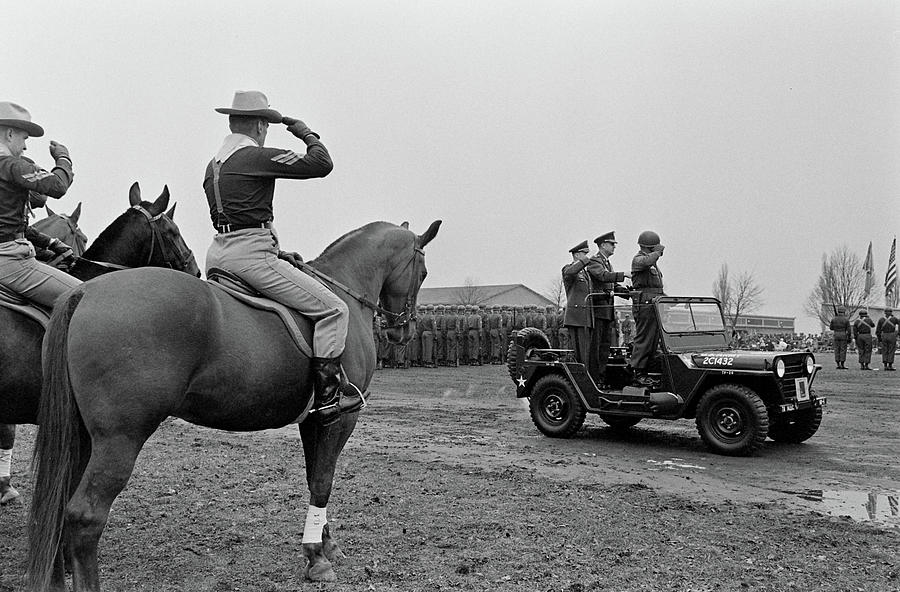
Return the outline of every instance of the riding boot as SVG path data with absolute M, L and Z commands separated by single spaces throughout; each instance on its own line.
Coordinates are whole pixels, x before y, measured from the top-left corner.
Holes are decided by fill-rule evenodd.
M 9 475 L 4 477 L 0 477 L 0 505 L 5 505 L 16 500 L 20 495 L 18 491 L 10 484 L 10 479 Z
M 357 411 L 363 406 L 364 402 L 359 391 L 347 382 L 342 370 L 340 361 L 342 357 L 338 356 L 333 358 L 325 358 L 313 357 L 312 362 L 312 368 L 314 375 L 314 408 L 315 416 L 322 424 L 327 425 L 333 423 L 338 420 L 340 414 Z

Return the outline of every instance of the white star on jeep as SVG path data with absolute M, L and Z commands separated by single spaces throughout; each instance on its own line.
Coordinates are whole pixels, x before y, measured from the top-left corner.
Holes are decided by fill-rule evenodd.
M 519 388 L 524 388 L 526 384 L 526 380 L 523 375 L 520 375 L 516 382 L 518 383 Z

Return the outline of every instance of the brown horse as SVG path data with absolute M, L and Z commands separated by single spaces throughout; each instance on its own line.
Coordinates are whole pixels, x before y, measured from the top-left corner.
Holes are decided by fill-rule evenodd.
M 308 408 L 313 382 L 309 363 L 275 314 L 251 309 L 208 283 L 165 270 L 143 269 L 110 274 L 70 291 L 54 310 L 45 340 L 44 387 L 35 452 L 35 493 L 31 507 L 28 571 L 32 590 L 65 590 L 62 550 L 65 541 L 71 563 L 75 591 L 99 591 L 98 543 L 114 500 L 126 485 L 143 444 L 168 416 L 178 417 L 198 425 L 233 431 L 250 431 L 282 427 L 296 420 Z M 380 310 L 388 322 L 387 337 L 395 343 L 407 343 L 415 330 L 415 300 L 426 273 L 423 248 L 436 236 L 441 221 L 435 221 L 421 237 L 401 226 L 376 221 L 335 240 L 311 266 L 349 305 L 349 327 L 343 363 L 349 381 L 365 392 L 377 365 L 372 330 L 374 309 Z M 358 412 L 342 415 L 336 423 L 323 425 L 312 416 L 299 424 L 311 501 L 302 546 L 308 562 L 306 576 L 313 581 L 335 581 L 331 560 L 338 549 L 328 531 L 325 515 L 339 455 L 356 424 Z
M 74 277 L 86 280 L 111 271 L 148 265 L 175 268 L 199 277 L 200 272 L 192 255 L 173 220 L 174 206 L 166 213 L 170 197 L 167 187 L 153 203 L 142 201 L 139 185 L 134 182 L 129 193 L 130 208 L 111 223 L 88 249 L 81 253 L 69 270 Z M 21 313 L 5 307 L 0 307 L 0 381 L 0 449 L 11 450 L 14 444 L 15 424 L 36 423 L 38 404 L 41 392 L 41 346 L 44 330 L 40 323 Z M 86 240 L 82 232 L 75 227 L 80 211 L 80 204 L 69 218 L 53 215 L 36 223 L 35 227 L 47 234 L 52 233 L 75 249 L 83 247 Z

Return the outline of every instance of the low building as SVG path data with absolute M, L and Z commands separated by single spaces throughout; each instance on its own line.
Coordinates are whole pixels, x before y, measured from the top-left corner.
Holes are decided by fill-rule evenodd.
M 420 289 L 418 296 L 417 303 L 423 305 L 483 305 L 487 307 L 492 306 L 520 306 L 535 305 L 543 307 L 557 305 L 554 302 L 522 284 L 505 284 L 503 285 L 473 285 L 449 287 L 424 287 Z

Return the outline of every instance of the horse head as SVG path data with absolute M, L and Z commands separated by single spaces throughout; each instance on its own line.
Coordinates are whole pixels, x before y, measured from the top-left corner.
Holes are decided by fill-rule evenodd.
M 165 267 L 185 272 L 200 278 L 200 270 L 190 249 L 186 244 L 177 226 L 171 217 L 174 213 L 174 204 L 167 214 L 170 196 L 167 185 L 154 202 L 142 201 L 139 184 L 135 182 L 129 190 L 129 202 L 131 207 L 102 232 L 84 255 L 85 259 L 104 262 L 119 268 L 129 268 L 146 266 Z
M 389 268 L 380 291 L 379 300 L 382 315 L 386 323 L 385 334 L 388 340 L 394 343 L 405 344 L 415 335 L 417 318 L 416 313 L 416 304 L 418 292 L 427 274 L 427 269 L 425 264 L 424 247 L 436 236 L 442 221 L 436 219 L 422 235 L 417 235 L 408 229 L 408 223 L 404 222 L 400 227 L 407 232 L 399 234 L 401 244 L 390 261 Z
M 77 226 L 81 211 L 81 204 L 80 202 L 73 212 L 68 215 L 54 213 L 50 208 L 46 207 L 48 216 L 33 223 L 33 228 L 49 236 L 56 238 L 72 247 L 74 255 L 80 256 L 84 253 L 88 239 L 81 229 Z

